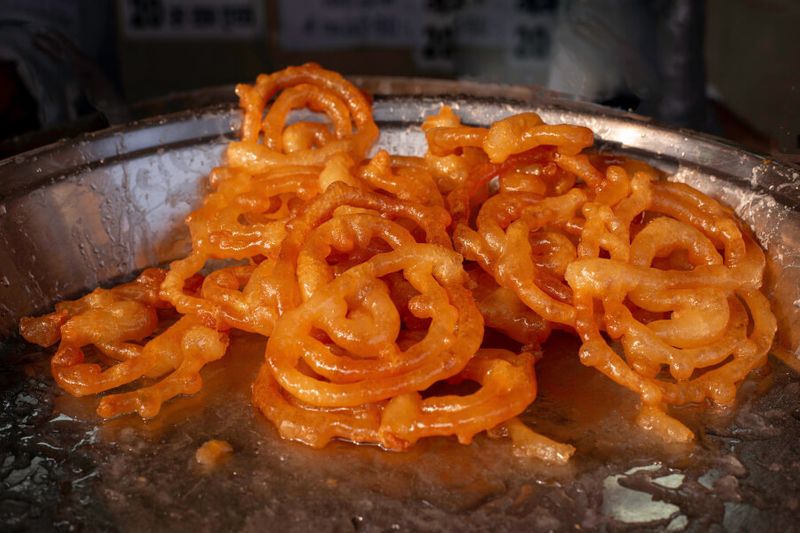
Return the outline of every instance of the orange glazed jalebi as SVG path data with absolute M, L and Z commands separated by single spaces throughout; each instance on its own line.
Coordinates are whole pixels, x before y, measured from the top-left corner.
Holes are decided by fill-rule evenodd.
M 730 405 L 743 378 L 765 362 L 777 325 L 761 287 L 766 257 L 746 227 L 724 206 L 688 186 L 670 182 L 645 163 L 586 151 L 594 142 L 592 131 L 582 126 L 544 124 L 535 112 L 506 117 L 485 128 L 465 126 L 446 105 L 422 124 L 429 151 L 419 158 L 373 149 L 379 134 L 368 97 L 338 74 L 309 64 L 258 77 L 256 84 L 236 87 L 244 115 L 241 140 L 229 144 L 225 165 L 213 170 L 204 203 L 187 218 L 193 251 L 164 270 L 148 269 L 132 282 L 59 304 L 51 315 L 21 320 L 23 337 L 43 346 L 59 343 L 50 365 L 57 384 L 73 395 L 95 395 L 147 378 L 161 380 L 126 392 L 103 395 L 97 412 L 105 418 L 132 412 L 153 418 L 165 400 L 200 390 L 202 366 L 225 355 L 231 328 L 268 336 L 264 363 L 253 385 L 253 402 L 283 436 L 318 448 L 337 438 L 403 451 L 423 437 L 453 436 L 466 445 L 480 432 L 511 437 L 516 454 L 564 464 L 575 450 L 536 433 L 517 419 L 537 397 L 535 362 L 553 328 L 575 333 L 582 340 L 579 359 L 640 396 L 639 425 L 669 441 L 691 441 L 692 431 L 667 413 L 669 406 L 708 401 Z M 505 350 L 484 342 L 485 327 L 495 329 L 509 340 Z M 290 114 L 301 108 L 322 115 L 326 121 L 290 121 Z

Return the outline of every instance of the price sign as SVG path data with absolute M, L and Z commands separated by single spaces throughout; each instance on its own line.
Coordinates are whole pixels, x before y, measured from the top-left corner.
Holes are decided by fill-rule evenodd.
M 165 39 L 172 40 L 206 38 L 229 39 L 236 40 L 257 38 L 264 34 L 264 17 L 263 2 L 255 0 L 121 0 L 119 2 L 123 33 L 127 38 L 138 39 Z
M 396 0 L 281 0 L 279 5 L 280 27 L 280 42 L 283 49 L 290 51 L 345 49 L 363 46 L 376 47 L 408 47 L 414 44 L 418 6 L 417 1 Z
M 542 70 L 546 69 L 552 55 L 556 11 L 559 3 L 555 0 L 515 0 L 512 5 L 512 13 L 509 18 L 512 22 L 507 34 L 506 55 L 509 66 L 516 69 L 525 69 Z

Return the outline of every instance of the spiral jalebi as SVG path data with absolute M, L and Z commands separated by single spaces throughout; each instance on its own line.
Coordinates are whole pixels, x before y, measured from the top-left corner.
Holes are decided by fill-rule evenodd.
M 309 64 L 259 76 L 254 85 L 237 85 L 243 116 L 241 139 L 229 144 L 224 165 L 211 172 L 210 191 L 187 220 L 193 250 L 166 270 L 148 269 L 132 282 L 56 305 L 54 313 L 21 321 L 21 333 L 43 347 L 59 343 L 50 365 L 57 384 L 73 395 L 98 395 L 146 378 L 161 381 L 102 397 L 97 411 L 105 418 L 132 412 L 155 417 L 164 401 L 201 388 L 201 367 L 224 356 L 230 329 L 268 336 L 264 363 L 254 381 L 253 402 L 283 436 L 318 448 L 337 438 L 403 451 L 422 438 L 454 436 L 465 445 L 481 432 L 511 437 L 516 455 L 564 464 L 575 450 L 534 432 L 519 419 L 537 397 L 535 360 L 548 356 L 545 342 L 553 329 L 574 332 L 581 340 L 579 359 L 640 396 L 639 425 L 670 441 L 691 441 L 693 432 L 669 413 L 669 406 L 709 401 L 729 405 L 749 372 L 765 363 L 777 325 L 761 287 L 766 258 L 753 237 L 728 208 L 688 186 L 670 182 L 648 164 L 588 150 L 595 139 L 587 127 L 564 124 L 548 125 L 533 111 L 511 116 L 484 127 L 465 125 L 447 105 L 421 125 L 429 147 L 423 156 L 396 155 L 372 146 L 379 136 L 368 97 L 338 74 Z M 508 350 L 486 344 L 484 328 L 506 335 Z

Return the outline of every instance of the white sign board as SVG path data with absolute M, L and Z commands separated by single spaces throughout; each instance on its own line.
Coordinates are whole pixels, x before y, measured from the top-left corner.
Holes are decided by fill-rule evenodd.
M 411 47 L 416 41 L 419 0 L 280 0 L 279 5 L 280 29 L 280 40 L 282 48 L 289 51 L 347 49 L 361 46 L 378 47 Z
M 264 2 L 260 0 L 118 0 L 123 35 L 130 39 L 149 39 L 183 40 L 202 39 L 244 40 L 262 37 L 265 32 Z

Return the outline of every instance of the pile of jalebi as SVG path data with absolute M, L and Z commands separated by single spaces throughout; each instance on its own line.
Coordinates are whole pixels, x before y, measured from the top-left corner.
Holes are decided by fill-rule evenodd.
M 54 313 L 21 321 L 21 332 L 28 340 L 46 346 L 60 342 L 51 363 L 55 381 L 72 395 L 99 394 L 144 378 L 164 378 L 152 385 L 101 397 L 98 413 L 106 418 L 137 411 L 143 418 L 157 415 L 163 401 L 201 388 L 200 368 L 225 355 L 231 328 L 268 336 L 265 360 L 253 387 L 254 403 L 284 436 L 319 448 L 335 437 L 401 451 L 423 437 L 453 435 L 466 444 L 481 431 L 510 436 L 518 453 L 563 464 L 575 450 L 533 432 L 516 419 L 536 398 L 535 356 L 553 328 L 575 332 L 581 339 L 580 360 L 641 396 L 639 424 L 670 441 L 691 441 L 693 432 L 666 412 L 667 406 L 706 401 L 730 405 L 743 378 L 765 362 L 777 325 L 760 287 L 766 259 L 751 235 L 727 208 L 686 185 L 665 181 L 654 169 L 640 162 L 584 152 L 595 140 L 589 128 L 544 124 L 534 112 L 510 116 L 485 128 L 464 126 L 448 106 L 423 122 L 429 149 L 424 157 L 396 156 L 381 150 L 369 156 L 378 137 L 369 99 L 339 75 L 310 64 L 260 76 L 254 85 L 236 87 L 244 114 L 241 141 L 229 144 L 226 165 L 211 172 L 211 192 L 188 218 L 192 253 L 164 270 L 148 269 L 132 282 L 57 305 Z M 506 334 L 515 351 L 482 346 L 485 326 Z M 325 115 L 327 121 L 288 121 L 291 112 L 302 108 Z

